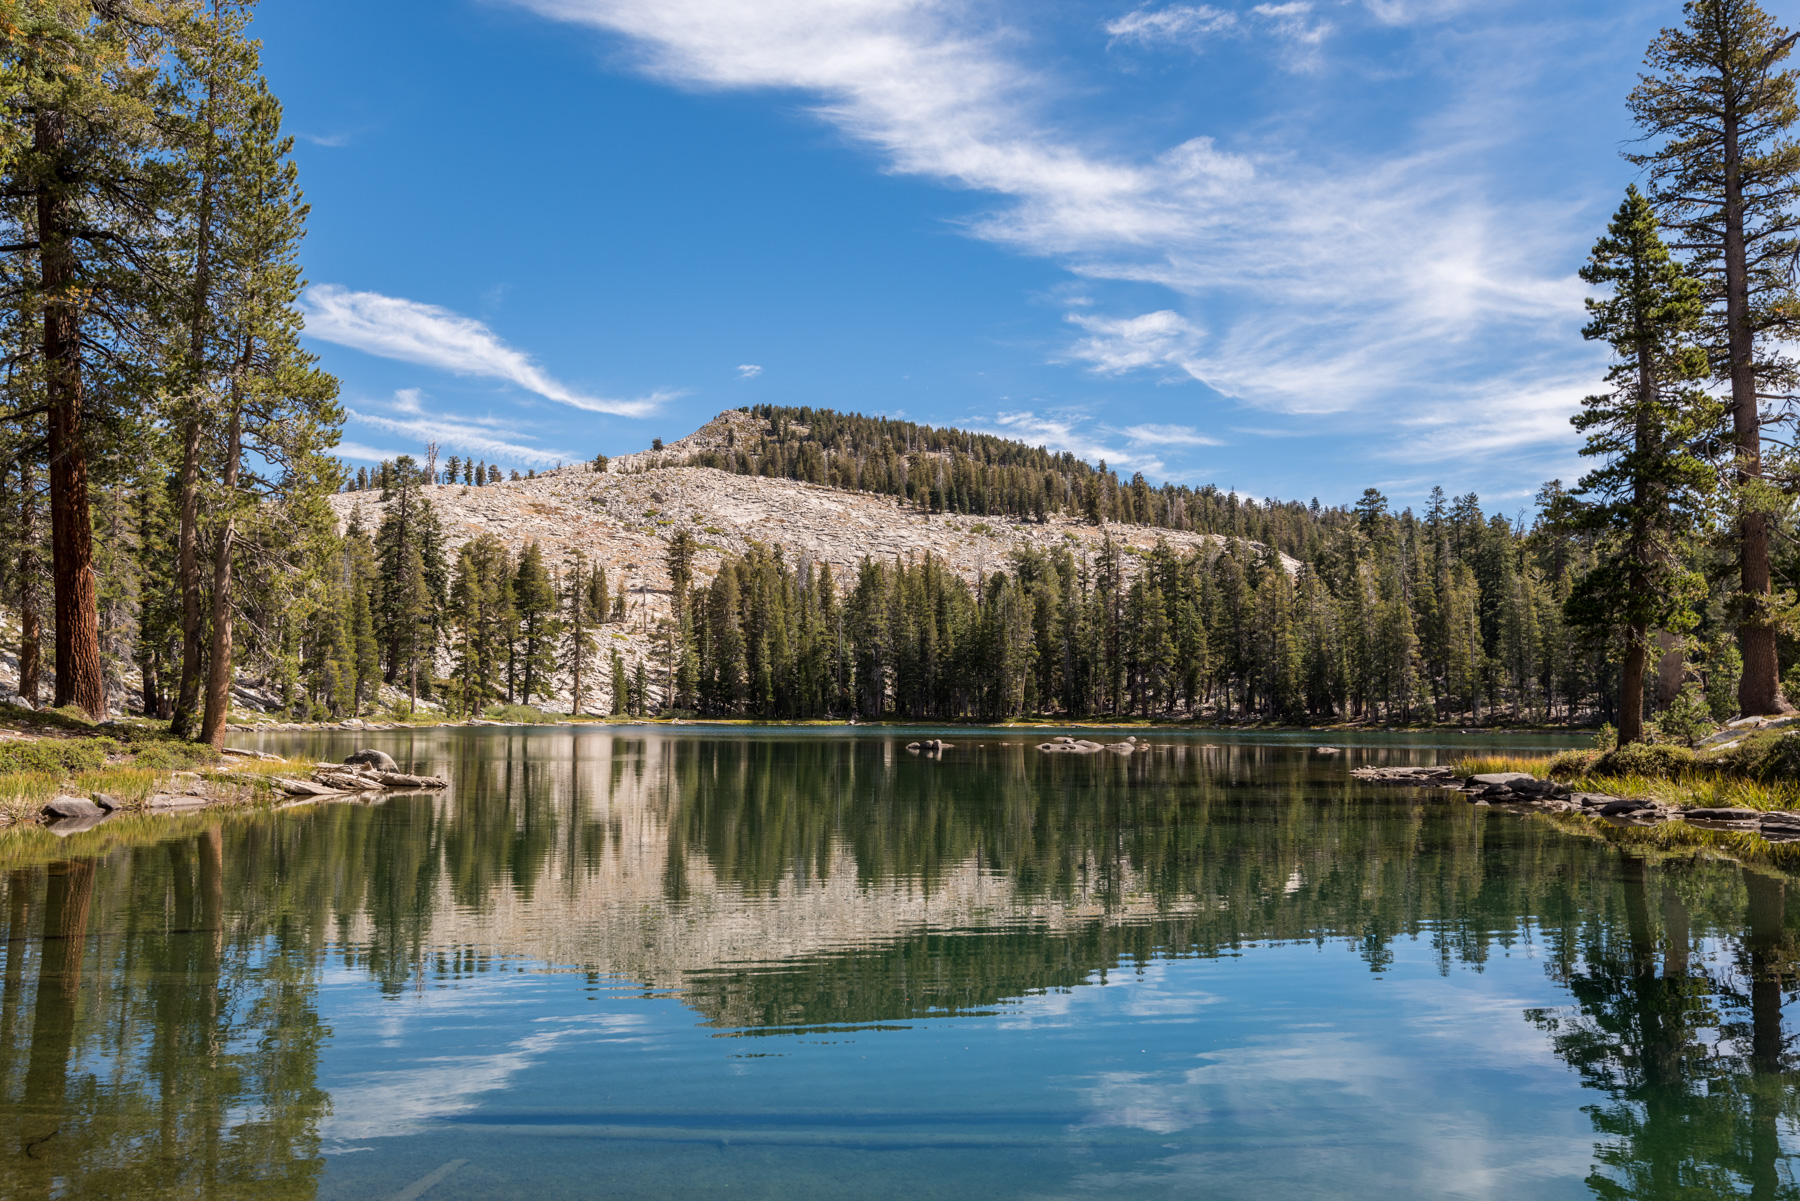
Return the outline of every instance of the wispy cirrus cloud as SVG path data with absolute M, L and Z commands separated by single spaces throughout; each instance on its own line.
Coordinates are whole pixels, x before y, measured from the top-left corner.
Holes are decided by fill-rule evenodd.
M 346 407 L 347 418 L 360 425 L 416 440 L 418 446 L 433 442 L 445 447 L 482 455 L 495 461 L 546 468 L 578 458 L 560 450 L 524 444 L 534 439 L 511 425 L 494 418 L 473 418 L 446 414 L 429 408 L 427 395 L 419 389 L 402 389 L 387 402 L 376 402 L 380 409 Z M 392 454 L 380 454 L 379 459 L 393 458 Z
M 1261 3 L 1240 12 L 1208 5 L 1177 4 L 1159 8 L 1147 5 L 1110 21 L 1103 27 L 1115 42 L 1145 45 L 1172 44 L 1199 51 L 1209 42 L 1227 38 L 1245 38 L 1265 33 L 1286 46 L 1288 66 L 1303 69 L 1318 65 L 1317 52 L 1332 29 L 1329 23 L 1315 16 L 1313 4 L 1305 0 L 1287 0 L 1281 3 Z
M 358 461 L 375 462 L 390 461 L 407 452 L 377 448 L 352 440 L 340 440 L 331 452 L 337 457 Z
M 1150 446 L 1213 447 L 1226 445 L 1221 439 L 1202 433 L 1193 427 L 1169 424 L 1146 423 L 1126 427 L 1121 431 L 1133 446 Z
M 314 285 L 304 296 L 307 335 L 382 357 L 429 366 L 453 373 L 503 380 L 542 397 L 585 411 L 629 417 L 645 416 L 678 393 L 665 391 L 627 401 L 581 394 L 550 375 L 523 352 L 507 344 L 484 323 L 442 307 L 370 292 L 357 292 L 333 285 Z
M 1028 58 L 1030 39 L 1004 23 L 1006 7 L 953 5 L 926 0 L 785 0 L 780 5 L 723 0 L 513 0 L 536 13 L 620 36 L 644 72 L 680 87 L 798 91 L 816 97 L 815 114 L 880 155 L 888 169 L 972 190 L 995 201 L 963 222 L 970 235 L 1060 263 L 1080 278 L 1162 286 L 1172 303 L 1109 315 L 1100 304 L 1073 321 L 1079 332 L 1063 356 L 1105 372 L 1158 371 L 1193 379 L 1248 405 L 1285 413 L 1349 413 L 1406 398 L 1472 409 L 1489 403 L 1495 363 L 1532 366 L 1506 378 L 1527 389 L 1598 365 L 1593 352 L 1569 346 L 1581 315 L 1566 205 L 1505 198 L 1490 153 L 1506 127 L 1491 118 L 1516 76 L 1491 42 L 1416 125 L 1419 134 L 1372 151 L 1311 143 L 1292 131 L 1248 135 L 1230 146 L 1204 134 L 1147 155 L 1134 129 L 1067 131 L 1051 116 L 1051 103 L 1075 92 Z M 1328 32 L 1315 7 L 1296 0 L 1233 9 L 1207 4 L 1137 7 L 1108 24 L 1115 38 L 1234 36 L 1249 28 L 1315 48 Z M 1372 0 L 1333 8 L 1333 21 L 1373 28 L 1429 22 L 1459 0 Z
M 990 418 L 974 418 L 960 424 L 975 431 L 992 433 L 1055 451 L 1068 451 L 1089 462 L 1105 461 L 1109 468 L 1161 475 L 1166 465 L 1161 458 L 1139 449 L 1147 444 L 1128 435 L 1126 445 L 1119 445 L 1111 437 L 1122 432 L 1096 425 L 1086 413 L 1021 410 L 998 413 Z
M 762 373 L 763 366 L 755 364 L 742 364 L 737 367 L 738 379 L 743 380 L 753 379 Z

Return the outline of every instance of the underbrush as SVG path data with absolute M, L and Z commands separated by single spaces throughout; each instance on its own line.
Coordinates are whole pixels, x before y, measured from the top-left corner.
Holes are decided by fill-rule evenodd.
M 550 714 L 530 705 L 490 705 L 483 715 L 486 719 L 504 722 L 510 724 L 552 724 L 561 719 L 559 715 Z
M 103 735 L 90 724 L 78 726 L 73 716 L 52 711 L 23 712 L 24 721 L 7 723 L 32 733 L 55 734 L 30 740 L 0 742 L 0 826 L 30 818 L 54 796 L 110 794 L 129 806 L 139 804 L 167 785 L 172 772 L 195 772 L 213 784 L 211 795 L 225 800 L 235 795 L 248 799 L 268 792 L 268 777 L 296 772 L 294 763 L 222 759 L 212 747 L 171 736 L 161 723 L 138 721 L 108 723 Z

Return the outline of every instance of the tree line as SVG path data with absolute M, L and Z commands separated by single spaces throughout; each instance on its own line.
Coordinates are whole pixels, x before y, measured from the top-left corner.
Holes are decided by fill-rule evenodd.
M 1274 501 L 1145 480 L 996 436 L 809 408 L 755 407 L 755 429 L 685 462 L 891 495 L 926 512 L 1042 523 L 1057 514 L 1215 536 L 1201 552 L 1105 543 L 1019 551 L 998 570 L 964 581 L 936 560 L 861 563 L 849 576 L 755 545 L 698 582 L 691 533 L 670 542 L 670 615 L 652 631 L 657 651 L 628 659 L 602 627 L 625 619 L 621 585 L 587 558 L 478 538 L 451 553 L 424 484 L 499 485 L 497 464 L 406 458 L 353 472 L 329 455 L 342 419 L 334 382 L 300 346 L 298 253 L 308 212 L 248 25 L 252 0 L 0 0 L 1 214 L 0 594 L 15 617 L 19 693 L 34 703 L 53 672 L 52 702 L 97 715 L 134 703 L 216 743 L 242 677 L 287 711 L 316 717 L 365 713 L 404 697 L 472 713 L 502 702 L 783 716 L 1201 715 L 1284 720 L 1617 720 L 1622 738 L 1643 737 L 1654 659 L 1676 654 L 1693 683 L 1685 703 L 1721 717 L 1783 710 L 1782 664 L 1800 660 L 1790 623 L 1796 567 L 1789 449 L 1778 439 L 1796 372 L 1788 355 L 1799 162 L 1790 36 L 1750 0 L 1696 0 L 1654 43 L 1630 107 L 1646 136 L 1629 157 L 1643 170 L 1581 272 L 1595 290 L 1586 334 L 1614 351 L 1608 387 L 1575 418 L 1597 467 L 1572 486 L 1545 484 L 1529 517 L 1484 514 L 1474 494 L 1395 512 L 1373 488 L 1353 507 Z M 383 511 L 338 529 L 326 495 L 349 487 L 380 490 Z

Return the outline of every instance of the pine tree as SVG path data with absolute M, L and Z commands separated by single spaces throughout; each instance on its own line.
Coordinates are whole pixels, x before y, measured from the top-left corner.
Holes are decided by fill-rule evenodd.
M 1689 0 L 1682 29 L 1664 29 L 1648 48 L 1646 73 L 1628 100 L 1635 121 L 1657 148 L 1625 157 L 1648 170 L 1651 204 L 1688 256 L 1709 312 L 1699 334 L 1718 380 L 1729 384 L 1735 454 L 1732 479 L 1738 555 L 1738 639 L 1745 666 L 1739 685 L 1739 707 L 1746 716 L 1782 712 L 1770 554 L 1775 515 L 1786 507 L 1765 474 L 1763 397 L 1789 393 L 1797 381 L 1796 363 L 1782 348 L 1795 331 L 1790 265 L 1800 244 L 1800 148 L 1789 133 L 1798 116 L 1795 72 L 1775 69 L 1789 57 L 1795 40 L 1753 0 Z
M 240 140 L 220 183 L 217 270 L 223 302 L 213 321 L 232 356 L 224 364 L 222 476 L 217 519 L 212 536 L 211 637 L 201 741 L 222 745 L 233 677 L 234 597 L 233 587 L 234 539 L 240 517 L 270 496 L 302 504 L 335 489 L 335 474 L 323 453 L 334 444 L 343 413 L 335 404 L 338 384 L 298 342 L 302 321 L 297 305 L 302 283 L 297 256 L 308 208 L 300 199 L 290 137 L 280 135 L 281 108 L 259 77 L 250 85 Z
M 553 694 L 557 644 L 561 636 L 561 623 L 557 616 L 558 600 L 555 586 L 545 566 L 540 545 L 534 540 L 522 552 L 513 578 L 512 593 L 516 616 L 522 680 L 521 699 L 526 705 L 539 697 L 547 698 Z
M 1684 563 L 1680 539 L 1698 527 L 1714 482 L 1709 466 L 1693 449 L 1718 421 L 1719 409 L 1695 383 L 1708 373 L 1705 350 L 1694 343 L 1703 303 L 1700 286 L 1672 260 L 1659 235 L 1651 205 L 1633 186 L 1582 270 L 1583 281 L 1610 289 L 1610 295 L 1587 301 L 1590 319 L 1583 336 L 1608 342 L 1614 351 L 1609 394 L 1587 397 L 1572 423 L 1588 437 L 1581 453 L 1603 462 L 1581 480 L 1567 518 L 1570 524 L 1600 537 L 1598 561 L 1579 581 L 1569 602 L 1570 620 L 1592 632 L 1622 628 L 1624 638 L 1619 723 L 1621 745 L 1643 738 L 1643 687 L 1652 630 L 1686 631 L 1694 625 L 1693 603 L 1703 583 Z
M 610 713 L 614 716 L 628 715 L 631 707 L 630 689 L 624 660 L 618 648 L 614 647 L 611 652 L 611 698 Z
M 55 639 L 55 704 L 75 704 L 96 718 L 106 711 L 90 496 L 90 467 L 119 464 L 146 416 L 132 377 L 154 353 L 157 288 L 167 228 L 157 205 L 165 184 L 157 128 L 157 64 L 173 17 L 153 0 L 95 6 L 44 0 L 19 13 L 0 43 L 0 76 L 10 93 L 0 125 L 0 194 L 30 203 L 0 205 L 0 242 L 36 256 L 36 279 L 26 280 L 29 310 L 42 328 L 32 367 L 43 388 Z
M 460 551 L 451 590 L 455 638 L 453 648 L 459 698 L 463 712 L 471 716 L 481 713 L 486 705 L 500 697 L 503 665 L 507 650 L 507 631 L 512 621 L 508 557 L 504 546 L 490 533 L 464 544 Z
M 563 592 L 563 626 L 568 641 L 562 662 L 570 674 L 572 691 L 571 714 L 578 717 L 584 709 L 584 688 L 594 673 L 597 643 L 592 631 L 597 626 L 594 579 L 583 551 L 578 547 L 572 550 L 568 561 Z M 597 591 L 600 605 L 604 605 L 605 592 L 603 578 Z M 600 572 L 597 564 L 592 571 Z

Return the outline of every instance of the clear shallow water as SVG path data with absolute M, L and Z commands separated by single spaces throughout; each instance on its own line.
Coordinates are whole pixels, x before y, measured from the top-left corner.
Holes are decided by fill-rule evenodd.
M 268 746 L 336 758 L 366 742 L 456 781 L 450 794 L 182 821 L 160 840 L 76 835 L 40 862 L 15 858 L 0 887 L 8 938 L 0 984 L 0 1196 L 341 1198 L 686 1197 L 1793 1197 L 1795 952 L 1800 911 L 1785 880 L 1702 859 L 1633 859 L 1600 842 L 1426 792 L 1352 785 L 1354 761 L 1434 761 L 1451 742 L 1367 736 L 1333 759 L 1310 753 L 1317 736 L 1176 736 L 1131 759 L 1039 756 L 1032 737 L 957 730 L 942 761 L 902 750 L 919 732 L 476 730 L 291 737 Z

